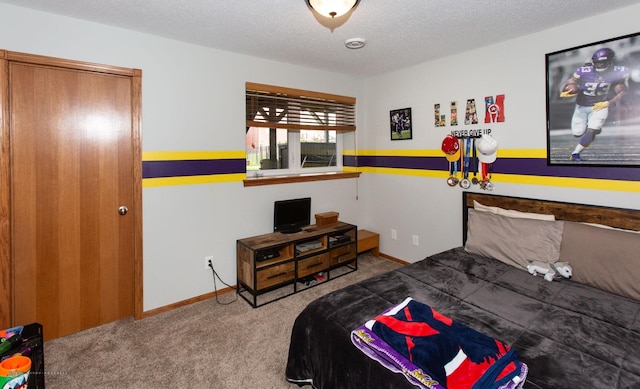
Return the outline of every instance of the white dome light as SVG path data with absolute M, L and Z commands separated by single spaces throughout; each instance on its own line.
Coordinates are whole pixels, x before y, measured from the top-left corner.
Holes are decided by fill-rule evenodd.
M 323 16 L 332 18 L 341 16 L 345 14 L 351 10 L 356 4 L 359 0 L 308 0 L 309 5 L 317 12 Z

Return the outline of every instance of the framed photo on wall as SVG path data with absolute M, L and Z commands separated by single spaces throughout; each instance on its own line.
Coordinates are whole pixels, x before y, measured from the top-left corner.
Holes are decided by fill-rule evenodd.
M 547 165 L 554 165 L 628 167 L 640 166 L 640 32 L 546 54 L 547 152 Z
M 402 108 L 404 109 L 390 110 L 390 122 L 391 140 L 399 140 L 412 139 L 412 129 L 411 112 L 411 108 Z

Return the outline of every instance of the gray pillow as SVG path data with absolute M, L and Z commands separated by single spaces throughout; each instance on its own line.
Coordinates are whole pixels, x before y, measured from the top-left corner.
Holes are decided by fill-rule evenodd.
M 467 240 L 464 248 L 468 252 L 494 258 L 515 267 L 526 269 L 529 262 L 536 260 L 548 263 L 553 263 L 558 261 L 560 257 L 560 249 L 564 221 L 553 221 L 517 218 L 508 217 L 487 212 L 481 212 L 470 209 L 467 227 Z
M 640 237 L 637 233 L 614 229 L 607 229 L 582 223 L 570 222 L 565 222 L 562 242 L 560 252 L 560 260 L 570 262 L 573 269 L 572 279 L 616 294 L 632 298 L 640 301 Z

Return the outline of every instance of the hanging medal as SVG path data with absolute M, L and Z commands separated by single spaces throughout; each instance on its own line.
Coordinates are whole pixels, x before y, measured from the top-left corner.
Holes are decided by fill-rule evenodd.
M 454 187 L 452 186 L 456 186 L 458 184 L 459 180 L 457 177 L 457 165 L 458 161 L 456 160 L 451 164 L 452 166 L 452 173 L 451 177 L 447 180 L 448 185 Z
M 487 178 L 486 187 L 485 185 L 486 190 L 492 191 L 494 189 L 494 185 L 491 181 L 491 173 L 492 165 L 494 164 L 487 164 Z
M 480 163 L 480 167 L 481 181 L 479 182 L 481 189 L 486 190 L 487 178 L 486 163 L 482 162 Z
M 465 189 L 467 189 L 472 185 L 468 178 L 469 173 L 470 161 L 470 144 L 469 146 L 470 138 L 465 137 L 463 141 L 464 148 L 463 167 L 463 178 L 460 182 L 460 186 Z
M 453 174 L 454 172 L 453 167 L 454 169 L 453 162 L 449 162 L 449 172 L 450 174 L 447 180 L 447 184 L 450 186 L 454 186 L 457 184 L 454 182 L 455 178 Z
M 479 162 L 477 158 L 477 151 L 475 145 L 475 138 L 473 138 L 472 141 L 472 148 L 473 156 L 472 160 L 473 166 L 473 171 L 472 184 L 476 185 L 480 182 L 479 181 L 476 175 L 477 175 L 478 167 Z

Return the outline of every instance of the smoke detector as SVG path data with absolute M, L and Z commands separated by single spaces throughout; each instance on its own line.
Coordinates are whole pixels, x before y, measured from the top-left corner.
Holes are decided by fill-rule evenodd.
M 345 42 L 345 46 L 350 49 L 359 49 L 365 46 L 365 39 L 361 38 L 350 38 L 352 39 L 347 39 Z

